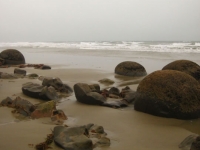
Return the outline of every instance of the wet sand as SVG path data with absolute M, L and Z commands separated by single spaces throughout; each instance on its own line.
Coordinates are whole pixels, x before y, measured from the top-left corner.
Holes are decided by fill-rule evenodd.
M 108 136 L 111 140 L 111 145 L 108 147 L 96 148 L 96 150 L 123 150 L 121 149 L 131 150 L 135 149 L 142 150 L 179 150 L 178 145 L 184 138 L 191 134 L 196 133 L 200 134 L 200 120 L 182 120 L 158 117 L 135 111 L 132 106 L 122 109 L 116 109 L 99 106 L 92 106 L 78 103 L 74 95 L 62 99 L 60 103 L 58 103 L 57 108 L 62 109 L 69 118 L 63 123 L 69 126 L 86 124 L 91 123 L 102 125 L 108 134 Z M 183 57 L 179 55 L 164 55 L 159 57 L 159 54 L 148 57 L 143 57 L 139 55 L 131 57 L 128 53 L 122 55 L 115 53 L 115 55 L 102 53 L 101 52 L 95 53 L 88 51 L 70 52 L 66 55 L 59 53 L 40 51 L 28 51 L 22 50 L 22 52 L 25 56 L 27 63 L 42 63 L 53 66 L 51 70 L 40 70 L 26 67 L 27 73 L 36 73 L 39 75 L 53 77 L 59 77 L 63 82 L 69 84 L 72 88 L 75 83 L 81 82 L 88 83 L 98 83 L 98 80 L 105 78 L 109 78 L 115 81 L 114 85 L 122 89 L 125 85 L 129 85 L 135 91 L 141 78 L 135 78 L 118 76 L 114 74 L 114 68 L 119 63 L 126 60 L 131 60 L 141 63 L 146 69 L 148 73 L 150 73 L 163 67 L 168 63 L 176 59 L 187 58 L 196 62 L 196 57 L 189 55 L 182 54 Z M 0 129 L 1 133 L 0 140 L 0 149 L 17 149 L 24 150 L 33 149 L 30 144 L 37 144 L 44 141 L 47 134 L 49 134 L 55 125 L 49 124 L 50 119 L 48 118 L 21 121 L 14 117 L 11 112 L 12 108 L 0 107 Z M 21 79 L 0 79 L 0 101 L 9 96 L 19 96 L 35 104 L 41 102 L 41 100 L 34 99 L 23 95 L 21 88 L 23 83 L 30 82 L 41 83 L 41 80 L 36 79 L 19 78 Z M 0 72 L 13 73 L 14 69 L 13 67 L 9 68 L 0 68 Z M 52 144 L 52 148 L 56 150 L 61 149 Z M 107 86 L 100 84 L 101 88 L 107 88 Z

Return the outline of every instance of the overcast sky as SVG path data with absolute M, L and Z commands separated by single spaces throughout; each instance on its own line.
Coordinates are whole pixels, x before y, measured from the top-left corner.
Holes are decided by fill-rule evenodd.
M 47 41 L 164 41 L 200 41 L 200 0 L 0 0 L 0 42 L 19 42 L 28 41 L 32 42 Z

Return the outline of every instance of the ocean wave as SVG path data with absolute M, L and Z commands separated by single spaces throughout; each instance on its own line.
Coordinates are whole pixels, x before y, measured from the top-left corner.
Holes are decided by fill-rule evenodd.
M 111 42 L 105 41 L 103 42 L 20 42 L 10 43 L 8 42 L 0 43 L 0 47 L 3 48 L 45 48 L 64 49 L 81 49 L 100 50 L 114 50 L 133 51 L 144 51 L 151 52 L 149 51 L 156 52 L 176 52 L 195 53 L 200 53 L 200 42 L 150 42 L 143 42 L 125 41 Z

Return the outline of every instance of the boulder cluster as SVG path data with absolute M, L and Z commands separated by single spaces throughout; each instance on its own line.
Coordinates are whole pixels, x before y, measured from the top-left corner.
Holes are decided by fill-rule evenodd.
M 200 66 L 194 62 L 187 60 L 177 60 L 168 64 L 161 69 L 148 74 L 142 65 L 133 61 L 127 61 L 119 63 L 115 68 L 114 72 L 119 76 L 136 77 L 144 77 L 141 81 L 137 82 L 138 86 L 136 91 L 131 90 L 128 86 L 121 89 L 115 86 L 109 87 L 116 82 L 106 78 L 99 80 L 99 83 L 109 86 L 104 89 L 100 89 L 100 85 L 96 84 L 78 83 L 74 84 L 73 89 L 58 78 L 48 77 L 40 77 L 36 74 L 27 74 L 25 70 L 19 68 L 32 67 L 42 69 L 51 69 L 51 67 L 41 64 L 25 64 L 25 58 L 18 50 L 12 49 L 1 51 L 0 56 L 0 67 L 4 67 L 7 65 L 17 65 L 18 68 L 15 67 L 14 74 L 11 74 L 0 72 L 0 79 L 15 79 L 20 77 L 37 78 L 42 80 L 42 84 L 40 84 L 29 82 L 22 85 L 22 93 L 31 97 L 48 101 L 44 103 L 36 105 L 31 104 L 30 102 L 19 97 L 13 100 L 9 97 L 0 102 L 1 106 L 5 106 L 15 108 L 13 113 L 34 118 L 47 117 L 51 117 L 51 120 L 56 123 L 61 123 L 68 118 L 67 117 L 62 110 L 57 110 L 55 103 L 57 101 L 63 96 L 69 96 L 74 92 L 78 102 L 91 105 L 97 105 L 116 108 L 126 107 L 133 103 L 135 111 L 139 111 L 157 116 L 170 118 L 185 119 L 195 119 L 200 117 Z M 88 125 L 72 127 L 56 126 L 53 131 L 54 139 L 55 143 L 64 149 L 77 150 L 90 150 L 99 145 L 110 145 L 110 141 L 106 136 L 103 127 L 92 124 L 88 124 Z M 189 138 L 193 140 L 189 147 L 193 150 L 199 149 L 199 136 Z M 43 147 L 46 145 L 39 144 L 38 147 Z M 180 147 L 184 147 L 184 141 Z M 92 138 L 90 137 L 95 137 L 96 139 Z

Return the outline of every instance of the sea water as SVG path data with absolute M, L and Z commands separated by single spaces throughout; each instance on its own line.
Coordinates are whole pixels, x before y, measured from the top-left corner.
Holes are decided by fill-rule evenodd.
M 151 41 L 144 42 L 124 41 L 103 41 L 99 42 L 17 42 L 13 43 L 7 42 L 1 42 L 0 44 L 0 48 L 7 47 L 13 48 L 11 47 L 20 48 L 36 48 L 65 49 L 84 49 L 103 50 L 113 50 L 132 51 L 159 52 L 170 52 L 191 53 L 200 53 L 200 42 L 190 42 L 192 41 L 186 42 L 181 42 Z

